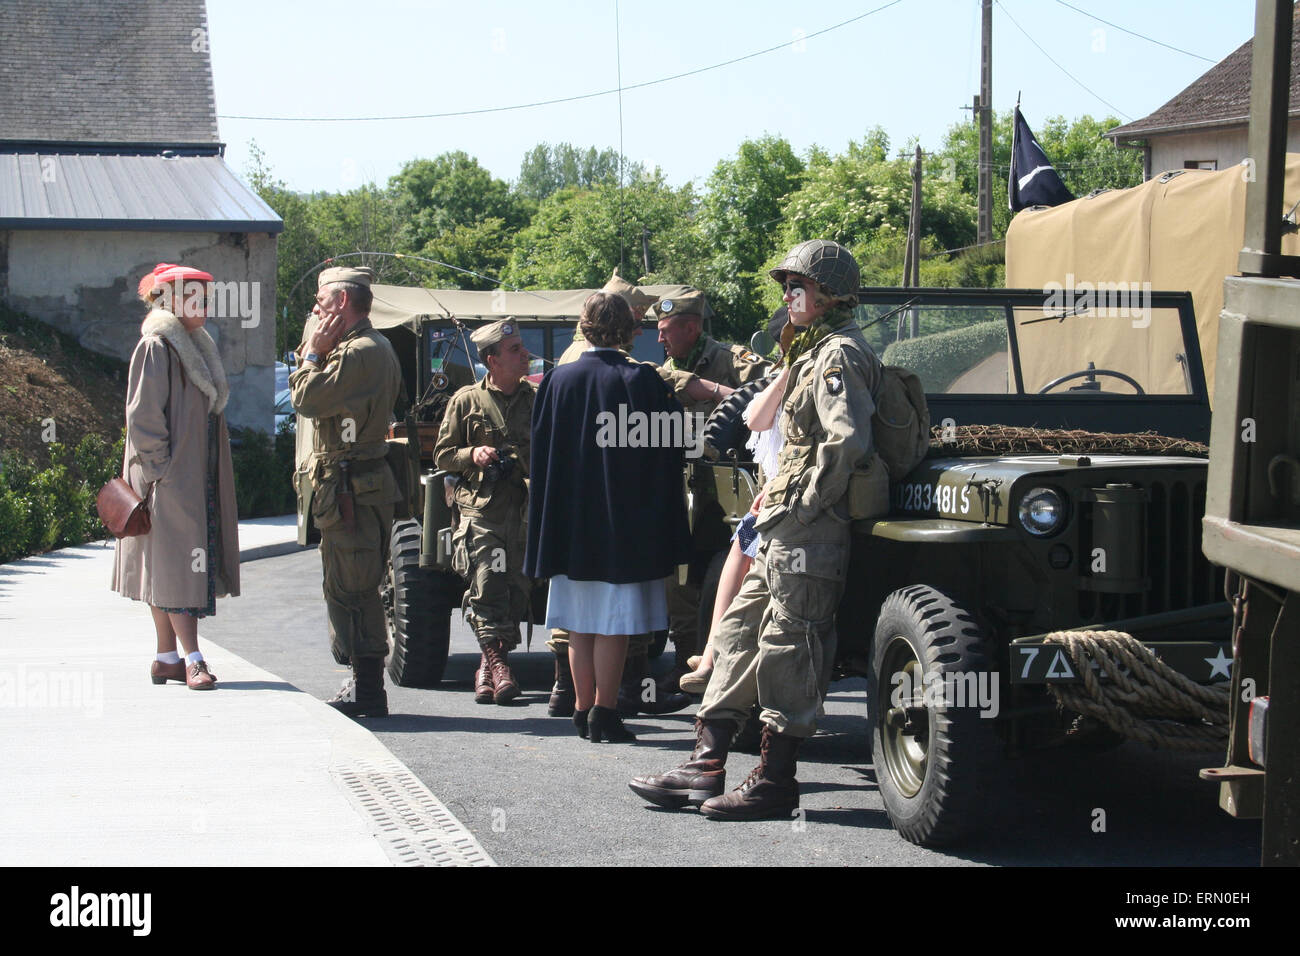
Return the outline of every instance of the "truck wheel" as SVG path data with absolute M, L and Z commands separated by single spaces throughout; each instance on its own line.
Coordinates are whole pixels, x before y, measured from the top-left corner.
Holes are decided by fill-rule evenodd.
M 956 842 L 979 821 L 1002 747 L 991 718 L 982 717 L 978 688 L 999 679 L 978 624 L 965 609 L 942 592 L 927 586 L 913 586 L 891 593 L 882 606 L 875 631 L 869 687 L 873 759 L 879 791 L 893 826 L 906 840 L 924 846 L 939 846 Z M 975 681 L 957 682 L 958 675 L 975 675 Z
M 448 657 L 452 603 L 448 598 L 446 575 L 438 570 L 419 567 L 421 527 L 418 521 L 408 519 L 393 522 L 390 540 L 389 576 L 381 590 L 390 645 L 388 672 L 392 680 L 400 686 L 435 686 L 441 681 Z

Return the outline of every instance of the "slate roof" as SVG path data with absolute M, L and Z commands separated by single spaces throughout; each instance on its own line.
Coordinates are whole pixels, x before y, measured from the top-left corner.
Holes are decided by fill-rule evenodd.
M 259 232 L 279 233 L 284 229 L 281 218 L 236 178 L 220 156 L 193 156 L 103 155 L 0 152 L 0 229 L 86 229 Z
M 219 144 L 204 0 L 3 0 L 0 4 L 0 143 L 107 144 L 146 144 L 169 147 L 202 145 L 215 152 Z
M 1248 40 L 1168 102 L 1146 117 L 1110 130 L 1105 135 L 1116 142 L 1141 138 L 1154 134 L 1213 127 L 1243 125 L 1249 122 L 1252 48 L 1252 41 Z M 1300 116 L 1300 77 L 1297 73 L 1297 63 L 1300 58 L 1300 9 L 1296 10 L 1293 22 L 1289 116 Z

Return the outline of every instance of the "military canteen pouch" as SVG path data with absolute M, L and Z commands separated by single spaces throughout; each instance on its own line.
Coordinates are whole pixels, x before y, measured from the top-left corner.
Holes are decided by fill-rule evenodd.
M 117 538 L 147 535 L 151 529 L 151 520 L 147 505 L 123 478 L 115 477 L 103 486 L 97 494 L 96 505 L 101 522 Z
M 889 484 L 889 472 L 880 454 L 873 454 L 869 463 L 865 468 L 855 469 L 850 478 L 847 496 L 850 519 L 874 518 L 887 514 L 890 507 Z

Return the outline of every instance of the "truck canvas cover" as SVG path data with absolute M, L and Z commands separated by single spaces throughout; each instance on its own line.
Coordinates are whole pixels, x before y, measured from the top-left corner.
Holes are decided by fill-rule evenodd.
M 1237 274 L 1237 259 L 1244 242 L 1245 194 L 1252 167 L 1241 165 L 1222 170 L 1182 170 L 1156 177 L 1134 188 L 1108 191 L 1051 208 L 1038 207 L 1022 211 L 1011 221 L 1006 240 L 1006 285 L 1013 288 L 1049 288 L 1049 282 L 1066 288 L 1059 312 L 1067 312 L 1083 298 L 1077 291 L 1071 300 L 1068 290 L 1089 283 L 1098 289 L 1096 311 L 1104 307 L 1101 296 L 1115 297 L 1117 283 L 1132 288 L 1191 292 L 1193 299 L 1207 382 L 1213 387 L 1224 277 Z M 1062 348 L 1062 338 L 1089 337 L 1097 366 L 1126 371 L 1136 363 L 1159 362 L 1159 375 L 1176 375 L 1176 369 L 1161 358 L 1179 343 L 1158 341 L 1174 329 L 1153 327 L 1140 355 L 1132 352 L 1138 337 L 1118 334 L 1110 344 L 1096 342 L 1096 324 L 1065 319 L 1037 326 L 1045 332 L 1038 349 L 1032 339 L 1020 343 L 1026 380 L 1051 377 L 1051 364 L 1061 352 L 1078 354 L 1078 349 Z M 1300 198 L 1300 154 L 1287 154 L 1283 216 Z M 1292 233 L 1283 237 L 1282 253 L 1300 255 L 1300 235 Z M 1114 320 L 1132 329 L 1132 316 L 1120 313 Z

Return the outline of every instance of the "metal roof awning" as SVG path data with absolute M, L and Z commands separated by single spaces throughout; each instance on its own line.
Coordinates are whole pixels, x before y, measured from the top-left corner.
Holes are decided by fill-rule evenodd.
M 279 216 L 235 176 L 220 156 L 97 155 L 30 152 L 0 152 L 0 229 L 67 229 L 165 231 L 281 232 L 285 226 Z

